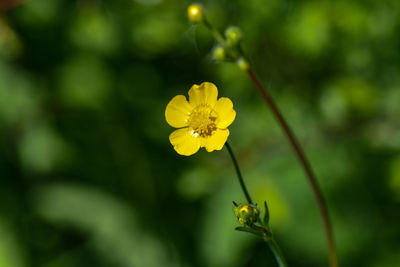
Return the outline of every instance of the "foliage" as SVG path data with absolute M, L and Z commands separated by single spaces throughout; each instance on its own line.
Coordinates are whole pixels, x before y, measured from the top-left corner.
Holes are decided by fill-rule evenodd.
M 290 266 L 320 266 L 325 264 L 327 251 L 321 222 L 313 198 L 300 167 L 278 126 L 246 76 L 232 63 L 215 64 L 212 60 L 213 39 L 202 25 L 191 25 L 186 19 L 186 9 L 190 2 L 174 0 L 113 0 L 103 1 L 31 0 L 7 12 L 0 21 L 0 266 L 14 267 L 37 266 L 53 267 L 80 266 L 211 266 L 274 266 L 274 260 L 262 241 L 234 231 L 236 224 L 231 201 L 244 202 L 229 157 L 225 150 L 208 153 L 203 150 L 188 158 L 178 155 L 167 139 L 171 130 L 164 118 L 165 107 L 171 98 L 206 80 L 217 84 L 220 94 L 231 99 L 237 113 L 235 123 L 230 126 L 230 138 L 256 204 L 268 199 L 271 227 L 279 240 Z M 245 52 L 298 136 L 317 174 L 331 212 L 340 262 L 344 266 L 398 266 L 400 262 L 399 228 L 400 200 L 400 36 L 400 3 L 395 0 L 343 1 L 209 0 L 203 2 L 207 14 L 217 27 L 233 24 L 241 27 Z

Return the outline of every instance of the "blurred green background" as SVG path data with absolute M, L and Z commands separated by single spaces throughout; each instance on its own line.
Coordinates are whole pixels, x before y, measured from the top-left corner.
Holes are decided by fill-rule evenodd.
M 164 111 L 169 99 L 178 94 L 186 94 L 192 84 L 210 80 L 218 86 L 220 95 L 232 98 L 237 115 L 229 140 L 237 156 L 251 193 L 259 204 L 267 200 L 270 208 L 272 228 L 291 266 L 327 266 L 327 247 L 321 222 L 313 196 L 301 168 L 276 122 L 246 75 L 231 63 L 216 64 L 209 55 L 214 42 L 206 27 L 189 25 L 185 11 L 190 2 L 175 0 L 31 0 L 5 13 L 0 19 L 0 267 L 47 267 L 94 266 L 141 267 L 164 266 L 207 266 L 211 267 L 276 266 L 272 254 L 260 239 L 233 230 L 236 224 L 231 201 L 244 202 L 227 150 L 208 153 L 203 149 L 191 157 L 180 157 L 168 142 L 168 135 L 174 130 L 165 123 Z M 400 2 L 371 0 L 345 1 L 203 0 L 210 21 L 221 30 L 230 25 L 239 25 L 245 34 L 243 46 L 252 64 L 299 138 L 316 172 L 330 209 L 341 266 L 400 267 Z

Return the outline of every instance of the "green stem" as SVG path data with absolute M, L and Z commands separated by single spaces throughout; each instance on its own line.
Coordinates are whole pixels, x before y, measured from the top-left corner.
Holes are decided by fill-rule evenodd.
M 293 132 L 288 125 L 271 96 L 261 83 L 250 67 L 245 70 L 256 87 L 271 110 L 284 132 L 296 154 L 310 184 L 317 202 L 323 222 L 326 236 L 329 248 L 330 267 L 337 267 L 338 265 L 336 250 L 333 237 L 333 232 L 328 213 L 327 208 L 323 195 L 316 178 L 312 170 L 311 166 L 306 157 L 304 152 L 296 138 Z
M 249 204 L 251 204 L 253 203 L 247 189 L 242 176 L 239 166 L 232 150 L 228 142 L 226 142 L 225 145 L 229 153 L 234 165 L 237 175 L 240 185 L 245 196 Z
M 284 267 L 288 266 L 285 260 L 282 252 L 276 241 L 274 239 L 268 227 L 261 227 L 253 224 L 252 228 L 256 230 L 264 232 L 264 238 L 262 238 L 266 241 L 270 248 L 277 262 L 280 267 Z M 240 169 L 235 156 L 228 142 L 226 142 L 225 145 L 230 155 L 234 165 L 238 178 L 240 185 L 245 196 L 249 204 L 252 204 L 252 201 L 244 182 Z
M 210 30 L 214 37 L 221 45 L 225 45 L 225 40 L 223 36 L 221 34 L 216 28 L 214 28 L 212 24 L 208 22 L 209 21 L 205 18 L 203 21 L 204 25 Z
M 268 238 L 270 239 L 265 239 L 265 240 L 270 248 L 275 257 L 276 260 L 279 266 L 280 267 L 286 267 L 288 266 L 286 262 L 282 252 L 280 248 L 274 238 Z

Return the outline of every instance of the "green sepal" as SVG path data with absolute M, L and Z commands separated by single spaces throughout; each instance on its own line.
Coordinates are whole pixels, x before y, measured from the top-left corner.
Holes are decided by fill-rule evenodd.
M 263 218 L 263 222 L 265 226 L 268 226 L 269 222 L 269 217 L 270 219 L 268 206 L 266 201 L 264 201 L 265 213 Z

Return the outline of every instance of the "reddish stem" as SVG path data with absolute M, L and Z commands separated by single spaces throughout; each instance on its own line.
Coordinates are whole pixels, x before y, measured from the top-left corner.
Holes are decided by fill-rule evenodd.
M 24 2 L 28 0 L 0 0 L 0 14 L 23 3 Z
M 338 265 L 335 244 L 334 244 L 332 227 L 330 221 L 327 209 L 327 207 L 320 188 L 310 165 L 301 147 L 294 134 L 283 117 L 281 113 L 270 95 L 265 89 L 254 73 L 251 68 L 247 68 L 246 71 L 249 76 L 257 89 L 261 94 L 263 98 L 270 108 L 283 130 L 291 145 L 295 152 L 305 172 L 314 194 L 321 214 L 324 226 L 329 248 L 330 264 L 331 267 L 337 267 Z

